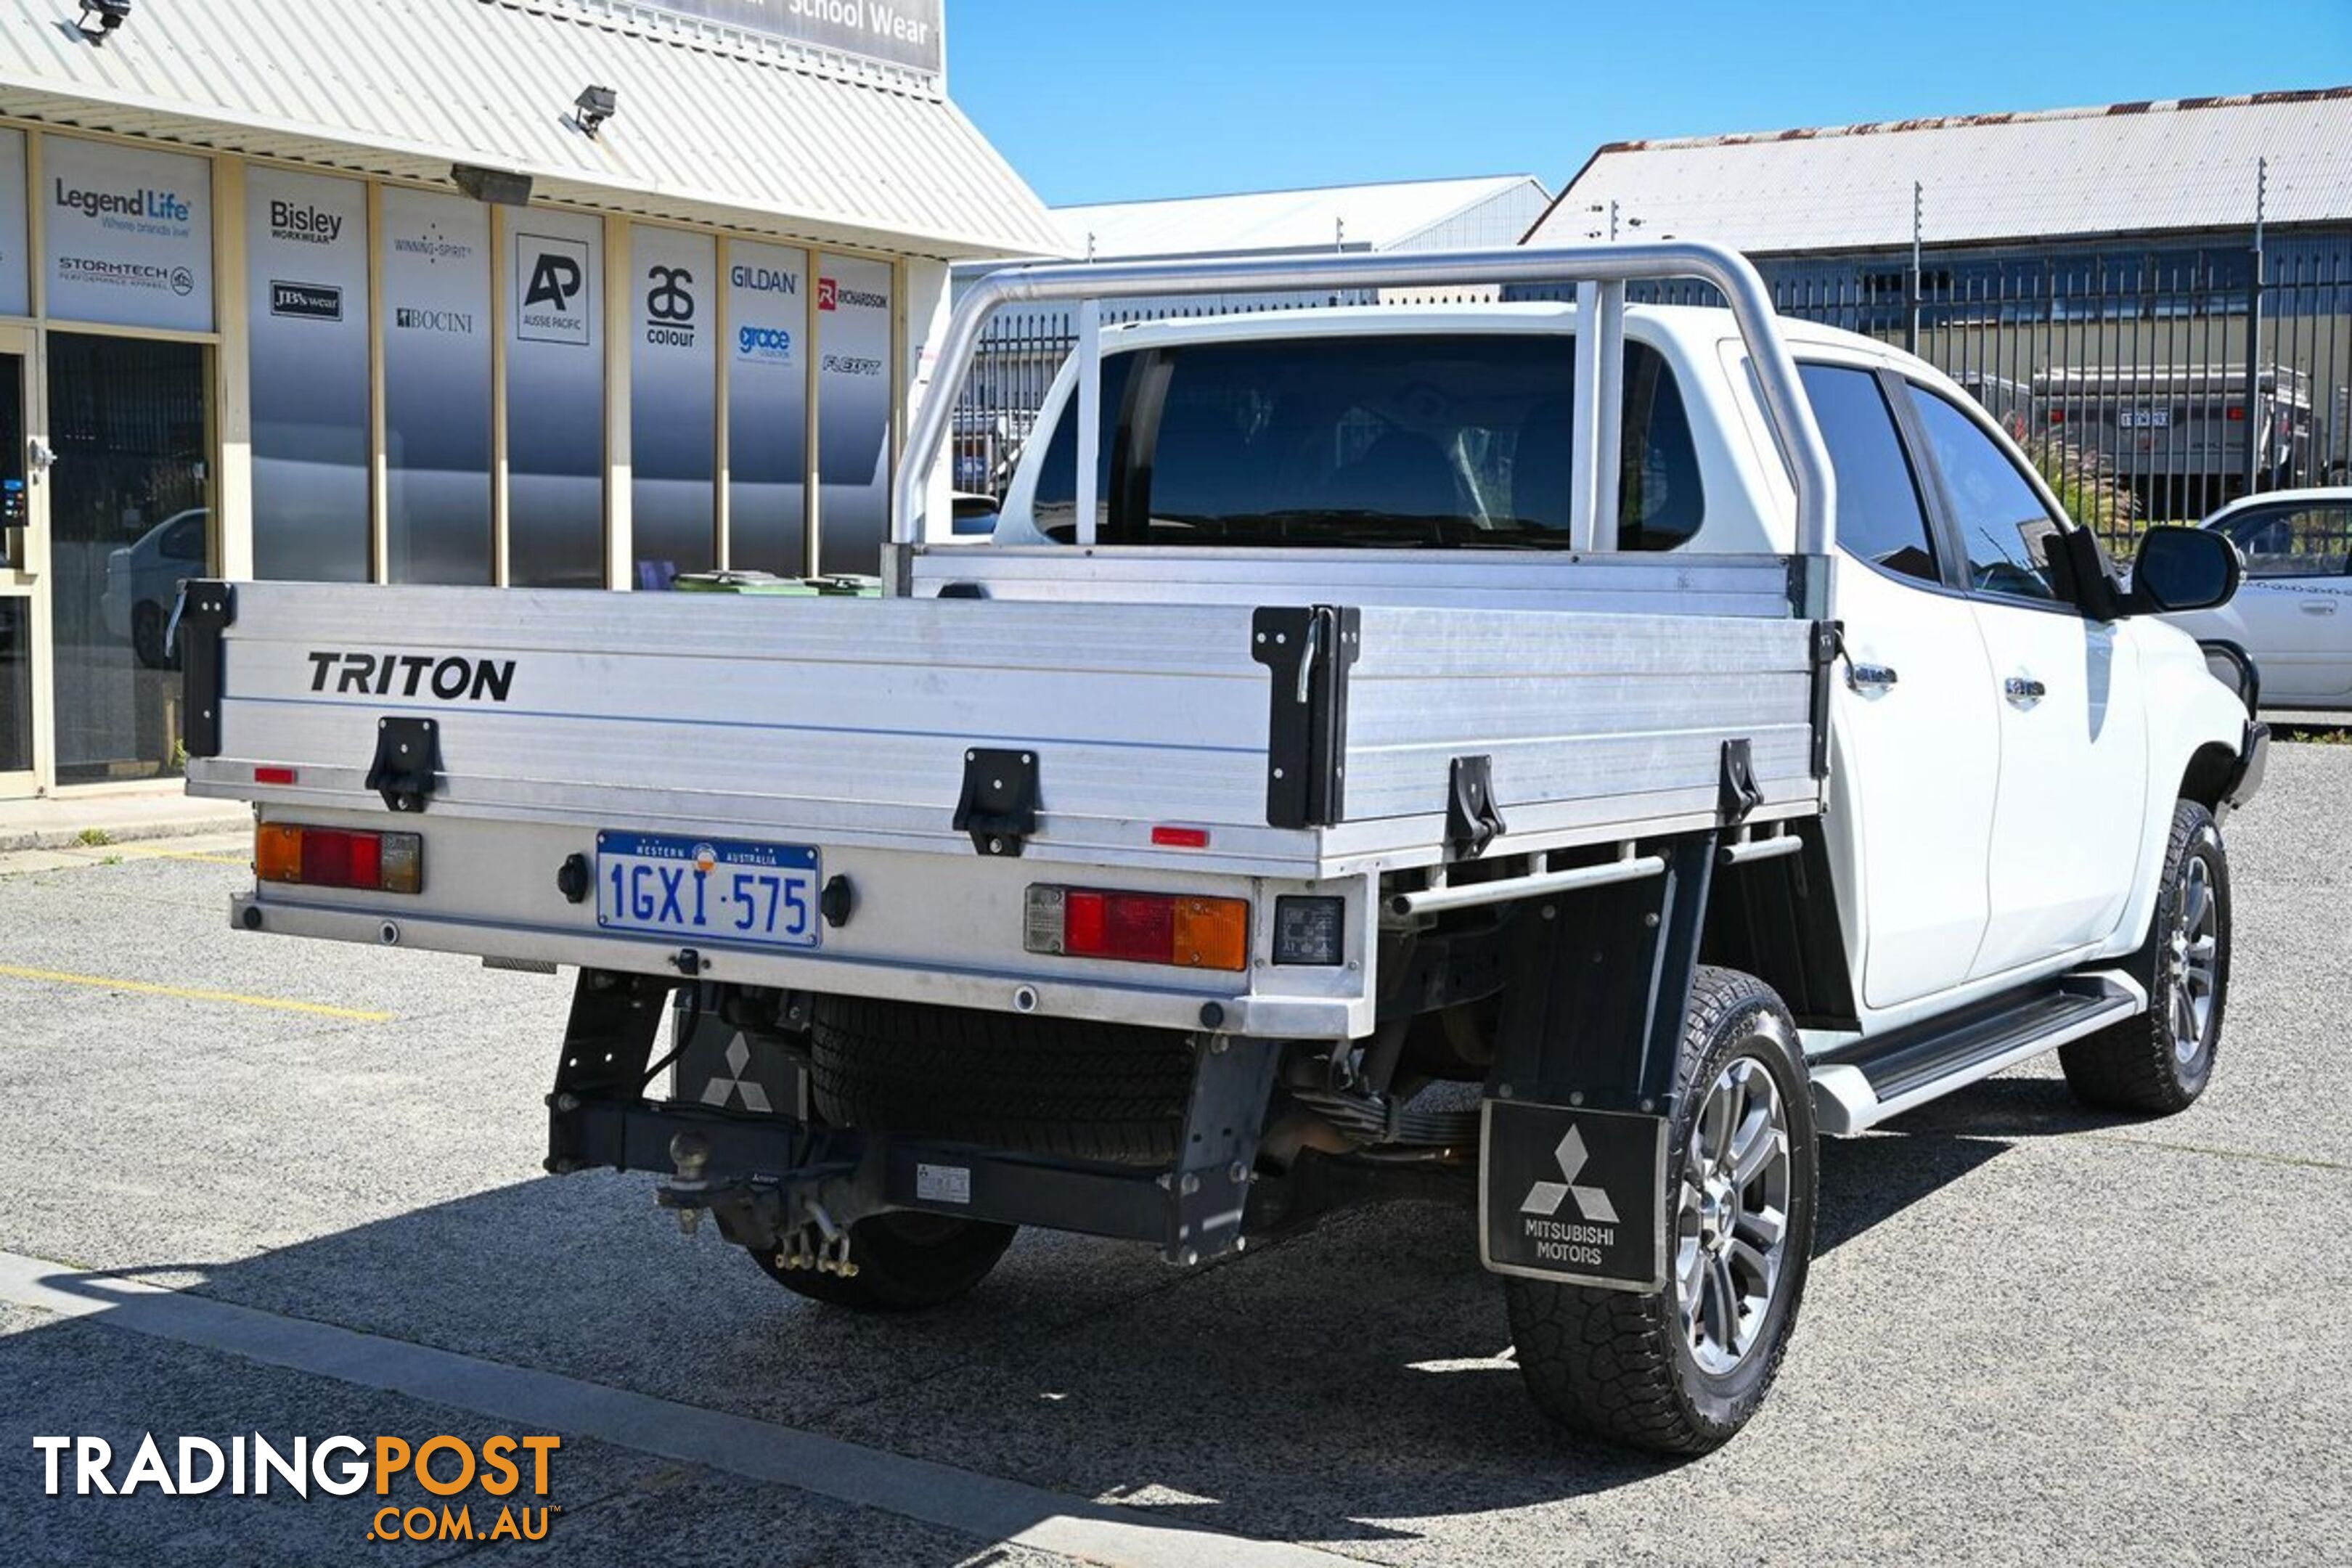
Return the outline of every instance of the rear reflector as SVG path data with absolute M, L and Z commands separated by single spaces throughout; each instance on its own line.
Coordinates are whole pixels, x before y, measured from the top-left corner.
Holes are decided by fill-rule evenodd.
M 1209 831 L 1203 828 L 1170 826 L 1154 826 L 1150 836 L 1154 846 L 1189 848 L 1206 848 L 1210 841 Z
M 290 767 L 260 765 L 254 769 L 254 782 L 258 784 L 278 785 L 293 785 L 297 781 L 297 771 Z
M 1034 885 L 1028 889 L 1024 925 L 1024 947 L 1030 952 L 1239 973 L 1248 965 L 1249 904 L 1241 900 Z
M 268 823 L 256 829 L 255 871 L 261 881 L 411 894 L 421 892 L 422 871 L 421 837 L 415 834 L 344 830 Z

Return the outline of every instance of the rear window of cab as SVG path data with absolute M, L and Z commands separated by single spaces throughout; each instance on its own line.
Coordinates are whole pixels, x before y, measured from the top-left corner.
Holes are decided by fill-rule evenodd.
M 1097 470 L 1097 540 L 1111 544 L 1336 547 L 1566 548 L 1572 477 L 1573 338 L 1559 333 L 1332 336 L 1171 344 L 1104 357 Z M 1680 391 L 1664 359 L 1646 344 L 1627 344 L 1619 547 L 1629 550 L 1672 550 L 1698 532 L 1705 509 L 1695 443 Z M 1075 539 L 1076 399 L 1065 405 L 1041 468 L 1032 510 L 1037 528 L 1064 543 Z

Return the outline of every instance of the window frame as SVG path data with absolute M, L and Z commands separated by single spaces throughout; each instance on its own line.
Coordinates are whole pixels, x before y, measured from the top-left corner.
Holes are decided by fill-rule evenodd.
M 1838 541 L 1839 552 L 1847 560 L 1895 584 L 1927 592 L 1954 592 L 1952 552 L 1939 523 L 1931 492 L 1931 481 L 1918 462 L 1918 447 L 1903 376 L 1882 362 L 1805 354 L 1796 360 L 1800 373 L 1810 367 L 1863 374 L 1874 380 L 1885 406 L 1919 506 L 1926 539 L 1936 570 L 1935 577 L 1922 577 L 1895 570 L 1850 548 L 1842 535 Z
M 2045 599 L 2004 593 L 1977 585 L 1969 573 L 1966 540 L 1958 508 L 1921 416 L 1918 398 L 1934 397 L 1948 405 L 1989 440 L 1996 451 L 2015 470 L 2062 534 L 2077 531 L 2032 465 L 2020 463 L 2008 448 L 2003 434 L 1976 401 L 1963 391 L 1954 397 L 1910 374 L 1889 368 L 1882 374 L 1901 389 L 1902 403 L 1898 421 L 1912 449 L 1915 468 L 1927 478 L 1927 500 L 1948 589 L 1979 603 L 2088 619 L 2087 612 L 2073 599 L 2062 595 Z

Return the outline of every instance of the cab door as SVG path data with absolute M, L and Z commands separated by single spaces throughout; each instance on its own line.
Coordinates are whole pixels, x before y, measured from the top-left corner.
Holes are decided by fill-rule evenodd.
M 1961 984 L 1982 942 L 1990 914 L 1987 874 L 1999 774 L 1999 739 L 1990 665 L 1972 605 L 1948 580 L 1947 565 L 1929 525 L 1925 483 L 1906 452 L 1895 416 L 1901 384 L 1867 363 L 1806 363 L 1800 371 L 1831 457 L 1837 484 L 1837 599 L 1846 653 L 1833 688 L 1832 810 L 1848 821 L 1855 863 L 1847 873 L 1859 890 L 1863 1001 L 1874 1010 L 1897 1007 Z
M 42 640 L 37 633 L 45 609 L 40 598 L 46 551 L 46 496 L 35 454 L 47 452 L 38 441 L 33 406 L 33 334 L 22 329 L 0 329 L 0 799 L 32 795 L 38 786 L 37 703 L 45 689 L 36 679 L 35 652 Z
M 2143 848 L 2148 731 L 2136 644 L 2118 624 L 2093 621 L 2071 604 L 2052 556 L 2064 522 L 1974 405 L 1914 383 L 1910 398 L 1936 491 L 1945 547 L 1959 561 L 1990 666 L 1990 685 L 1999 722 L 1999 781 L 1989 864 L 1990 923 L 1969 974 L 1974 980 L 2031 966 L 2111 936 L 2125 910 Z

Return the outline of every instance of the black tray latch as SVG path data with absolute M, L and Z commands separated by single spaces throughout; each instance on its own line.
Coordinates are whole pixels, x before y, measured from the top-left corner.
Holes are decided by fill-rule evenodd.
M 976 748 L 966 751 L 961 793 L 952 823 L 956 829 L 969 832 L 979 854 L 993 857 L 1020 857 L 1027 837 L 1035 833 L 1039 803 L 1037 758 L 1034 751 Z
M 1452 760 L 1446 828 L 1446 844 L 1449 859 L 1476 858 L 1507 827 L 1495 801 L 1489 754 L 1457 756 Z
M 375 755 L 365 783 L 379 793 L 389 809 L 402 813 L 422 813 L 434 791 L 440 764 L 437 721 L 428 718 L 380 718 Z
M 1764 800 L 1764 794 L 1755 778 L 1750 741 L 1744 737 L 1722 742 L 1718 786 L 1718 811 L 1721 826 L 1729 827 L 1741 825 Z

